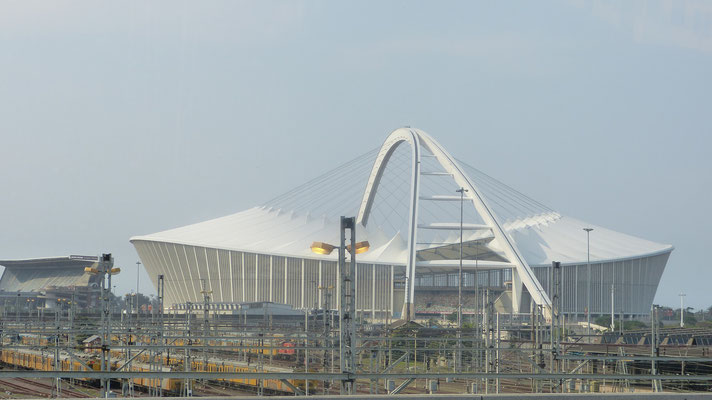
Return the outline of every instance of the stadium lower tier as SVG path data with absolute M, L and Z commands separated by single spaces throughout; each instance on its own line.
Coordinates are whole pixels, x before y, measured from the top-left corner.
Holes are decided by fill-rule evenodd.
M 324 308 L 328 300 L 331 309 L 336 309 L 340 298 L 339 285 L 339 272 L 335 261 L 261 254 L 155 241 L 135 240 L 134 244 L 153 283 L 157 286 L 159 274 L 164 277 L 166 306 L 176 308 L 182 304 L 203 302 L 203 280 L 215 303 L 234 304 L 235 314 L 240 303 L 267 302 L 286 304 L 296 309 L 304 310 Z M 561 288 L 562 312 L 573 317 L 584 317 L 588 311 L 588 297 L 590 292 L 590 313 L 594 315 L 610 314 L 611 310 L 611 290 L 613 290 L 613 307 L 616 313 L 629 317 L 648 315 L 661 276 L 670 253 L 666 253 L 627 259 L 562 265 Z M 405 299 L 405 266 L 358 262 L 356 270 L 356 303 L 359 314 L 374 320 L 400 317 Z M 450 292 L 458 287 L 458 273 L 456 269 L 443 270 L 423 269 L 416 273 L 414 304 L 424 304 L 418 296 L 429 296 L 441 289 L 442 295 L 424 303 L 430 303 L 434 311 L 450 313 L 453 306 Z M 479 270 L 476 275 L 470 270 L 463 274 L 463 288 L 483 287 L 505 289 L 511 278 L 511 270 L 507 269 Z M 551 295 L 550 266 L 532 266 L 533 271 L 547 293 Z M 528 311 L 529 297 L 524 291 L 522 310 Z

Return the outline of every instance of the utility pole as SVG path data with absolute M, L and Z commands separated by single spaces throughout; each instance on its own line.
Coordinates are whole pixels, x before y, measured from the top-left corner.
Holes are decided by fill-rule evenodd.
M 54 367 L 55 371 L 60 371 L 60 349 L 59 351 L 60 324 L 61 302 L 59 304 L 59 310 L 55 310 L 55 338 L 54 342 L 55 347 L 54 362 Z M 55 381 L 55 393 L 54 393 L 57 398 L 61 397 L 61 378 L 56 378 Z
M 158 278 L 158 289 L 157 293 L 159 309 L 158 328 L 158 332 L 159 342 L 164 346 L 168 343 L 165 341 L 164 326 L 164 275 L 159 273 Z M 162 378 L 158 380 L 159 391 L 158 396 L 163 398 L 163 391 Z M 164 355 L 165 347 L 160 348 L 160 351 L 161 358 Z
M 305 338 L 304 343 L 304 358 L 305 372 L 309 374 L 309 358 L 308 341 L 309 337 L 308 314 L 309 312 L 307 308 L 304 311 L 305 314 L 304 325 Z M 305 395 L 308 396 L 309 394 L 309 382 L 308 378 L 305 382 Z M 298 350 L 297 353 L 298 355 Z
M 680 327 L 683 328 L 684 328 L 684 297 L 687 295 L 681 292 L 680 295 L 679 293 L 681 307 L 680 308 Z
M 68 336 L 68 345 L 70 348 L 75 346 L 75 335 L 74 337 L 75 332 L 74 319 L 76 306 L 76 295 L 77 289 L 75 287 L 72 293 L 69 311 L 69 322 L 70 332 Z M 74 380 L 70 378 L 70 384 L 72 385 L 74 384 Z M 73 370 L 74 365 L 72 364 L 70 370 Z M 43 320 L 42 316 L 40 316 L 40 320 Z
M 352 374 L 356 372 L 356 325 L 355 316 L 356 310 L 354 285 L 355 281 L 356 261 L 356 249 L 355 218 L 342 216 L 340 222 L 339 269 L 341 273 L 341 287 L 340 294 L 341 298 L 340 307 L 340 325 L 341 335 L 340 346 L 341 352 L 340 356 L 341 372 L 343 373 Z M 341 381 L 341 394 L 355 394 L 355 382 L 353 378 L 349 378 Z M 346 245 L 346 229 L 350 229 L 351 243 L 349 251 L 351 256 L 348 269 L 346 266 L 345 255 L 347 250 Z
M 355 285 L 357 265 L 356 254 L 367 251 L 370 244 L 366 241 L 356 243 L 356 226 L 355 217 L 340 216 L 340 235 L 339 247 L 321 242 L 313 242 L 311 246 L 312 253 L 327 255 L 338 248 L 339 289 L 340 293 L 339 312 L 340 346 L 340 372 L 346 376 L 341 381 L 340 394 L 353 394 L 355 390 L 355 380 L 352 375 L 357 371 L 356 358 L 357 345 L 356 330 L 356 300 Z M 350 245 L 346 246 L 346 229 L 350 230 Z M 350 260 L 347 268 L 346 262 L 346 251 L 350 252 Z
M 654 304 L 651 307 L 651 341 L 650 339 L 651 347 L 651 375 L 657 375 L 657 363 L 656 359 L 659 355 L 658 338 L 659 332 L 658 334 L 659 329 L 657 325 L 658 323 L 658 314 L 657 316 L 658 306 Z M 652 391 L 657 392 L 661 391 L 661 382 L 656 379 L 652 379 Z
M 192 329 L 191 330 L 192 311 L 193 303 L 187 301 L 186 306 L 186 330 L 185 335 L 187 338 L 187 343 L 188 345 L 184 347 L 184 371 L 187 372 L 191 371 L 191 358 L 190 349 L 192 345 L 191 333 Z M 192 397 L 192 381 L 190 378 L 186 378 L 183 387 L 183 396 L 188 397 Z
M 206 289 L 206 283 L 205 279 L 201 279 L 201 284 L 202 288 L 201 292 L 203 295 L 204 304 L 203 302 L 203 311 L 204 321 L 203 325 L 204 331 L 202 342 L 203 353 L 204 359 L 204 369 L 208 364 L 208 355 L 207 351 L 208 347 L 208 338 L 210 334 L 209 316 L 210 298 L 210 294 L 213 292 Z
M 614 324 L 615 318 L 614 309 L 615 311 L 614 303 L 615 299 L 614 294 L 614 284 L 612 284 L 611 287 L 611 319 L 610 326 L 611 332 L 614 332 Z
M 590 253 L 590 232 L 594 230 L 593 228 L 582 228 L 587 234 L 587 297 L 586 309 L 587 321 L 587 343 L 591 341 L 590 335 L 591 333 L 591 322 L 590 318 L 591 310 L 591 276 Z
M 551 326 L 550 329 L 550 346 L 551 350 L 550 365 L 550 373 L 559 373 L 558 359 L 557 361 L 561 339 L 561 322 L 560 318 L 561 306 L 561 267 L 560 262 L 554 261 L 552 264 L 551 273 L 549 281 L 550 285 L 550 293 L 552 301 Z M 559 380 L 556 386 L 557 391 L 563 391 L 563 380 Z
M 137 268 L 137 272 L 136 279 L 137 277 L 136 292 L 136 322 L 137 327 L 138 327 L 140 308 L 139 284 L 140 274 L 140 267 L 141 263 L 142 262 L 138 261 L 136 262 Z
M 100 299 L 102 302 L 101 325 L 101 372 L 107 372 L 107 367 L 110 363 L 111 319 L 110 299 L 111 295 L 111 276 L 120 272 L 120 268 L 113 268 L 113 258 L 111 254 L 102 254 L 98 261 L 90 267 L 85 267 L 85 272 L 101 276 Z M 110 380 L 101 377 L 101 394 L 103 398 L 108 397 Z
M 462 311 L 463 306 L 462 301 L 463 271 L 463 230 L 464 208 L 464 193 L 469 191 L 463 187 L 455 191 L 460 193 L 460 237 L 459 260 L 458 289 L 458 298 L 457 321 L 458 325 L 457 340 L 456 372 L 461 372 L 462 356 Z

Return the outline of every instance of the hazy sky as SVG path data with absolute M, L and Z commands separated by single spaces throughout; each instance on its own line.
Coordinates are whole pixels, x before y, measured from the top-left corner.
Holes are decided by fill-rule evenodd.
M 119 293 L 134 289 L 137 255 L 127 239 L 236 212 L 262 203 L 304 181 L 380 145 L 390 130 L 407 124 L 427 131 L 458 157 L 566 215 L 640 237 L 675 246 L 656 298 L 660 304 L 679 305 L 678 293 L 683 290 L 691 307 L 712 306 L 712 267 L 708 257 L 712 236 L 712 160 L 712 3 L 705 1 L 516 2 L 392 1 L 357 2 L 55 1 L 0 1 L 0 259 L 112 252 L 123 271 L 117 282 Z M 141 274 L 141 290 L 154 292 L 146 274 Z

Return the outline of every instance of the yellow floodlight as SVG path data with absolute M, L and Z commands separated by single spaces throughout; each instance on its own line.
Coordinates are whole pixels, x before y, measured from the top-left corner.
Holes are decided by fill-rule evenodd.
M 84 270 L 84 272 L 94 274 L 98 274 L 99 272 L 97 268 L 87 267 L 85 267 Z
M 317 254 L 327 255 L 329 254 L 334 250 L 335 246 L 322 242 L 313 242 L 311 246 L 311 251 Z
M 356 254 L 361 254 L 369 250 L 371 244 L 367 241 L 363 241 L 361 242 L 357 242 L 355 246 L 356 248 Z M 351 245 L 347 245 L 347 249 L 350 253 L 351 249 Z
M 120 273 L 121 269 L 119 268 L 113 268 L 110 270 L 110 274 L 114 275 Z

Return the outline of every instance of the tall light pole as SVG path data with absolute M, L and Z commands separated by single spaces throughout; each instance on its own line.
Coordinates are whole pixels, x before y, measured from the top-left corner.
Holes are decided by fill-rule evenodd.
M 614 316 L 615 310 L 614 303 L 615 299 L 614 290 L 614 286 L 612 283 L 611 288 L 611 320 L 610 324 L 611 332 L 614 332 Z M 621 323 L 622 325 L 622 320 Z
M 681 310 L 680 311 L 680 327 L 683 328 L 684 328 L 684 297 L 687 295 L 681 292 L 679 295 L 680 297 Z
M 457 372 L 460 372 L 461 362 L 461 356 L 462 350 L 461 350 L 462 310 L 462 297 L 463 275 L 463 235 L 464 203 L 464 193 L 468 191 L 468 190 L 462 187 L 455 191 L 461 194 L 460 209 L 460 237 L 459 260 L 458 290 L 458 313 L 457 317 L 458 325 L 458 345 L 457 368 Z
M 355 217 L 340 216 L 340 244 L 337 246 L 322 242 L 313 242 L 311 246 L 312 252 L 323 255 L 329 255 L 334 249 L 338 249 L 338 266 L 340 273 L 340 309 L 339 313 L 340 341 L 340 371 L 350 377 L 341 381 L 341 394 L 355 394 L 355 381 L 352 376 L 356 371 L 356 358 L 357 346 L 355 317 L 356 313 L 355 281 L 356 273 L 356 255 L 368 251 L 370 246 L 368 241 L 356 242 L 356 226 Z M 346 246 L 346 230 L 350 230 L 350 244 Z M 350 253 L 350 261 L 347 269 L 346 265 L 346 252 Z
M 587 333 L 588 341 L 590 341 L 591 319 L 590 321 L 591 307 L 591 276 L 590 253 L 590 232 L 594 230 L 593 228 L 582 228 L 587 234 L 587 274 L 588 278 L 587 281 L 587 304 L 586 308 L 587 320 Z
M 140 272 L 140 270 L 141 262 L 139 261 L 136 262 L 137 268 L 137 281 L 136 292 L 139 293 Z
M 102 350 L 101 355 L 101 371 L 106 372 L 107 366 L 111 365 L 110 361 L 111 355 L 110 349 L 111 343 L 111 321 L 110 302 L 109 297 L 111 289 L 111 276 L 120 272 L 120 268 L 114 268 L 113 265 L 114 260 L 111 254 L 102 254 L 98 261 L 93 263 L 91 267 L 85 267 L 84 271 L 93 275 L 101 275 L 100 299 L 102 303 L 101 324 L 101 346 Z M 101 398 L 107 398 L 109 390 L 109 381 L 105 378 L 101 378 Z
M 136 298 L 136 311 L 138 316 L 139 310 L 139 298 L 138 294 L 139 292 L 140 272 L 140 268 L 141 262 L 139 261 L 136 262 L 137 268 L 137 273 Z

